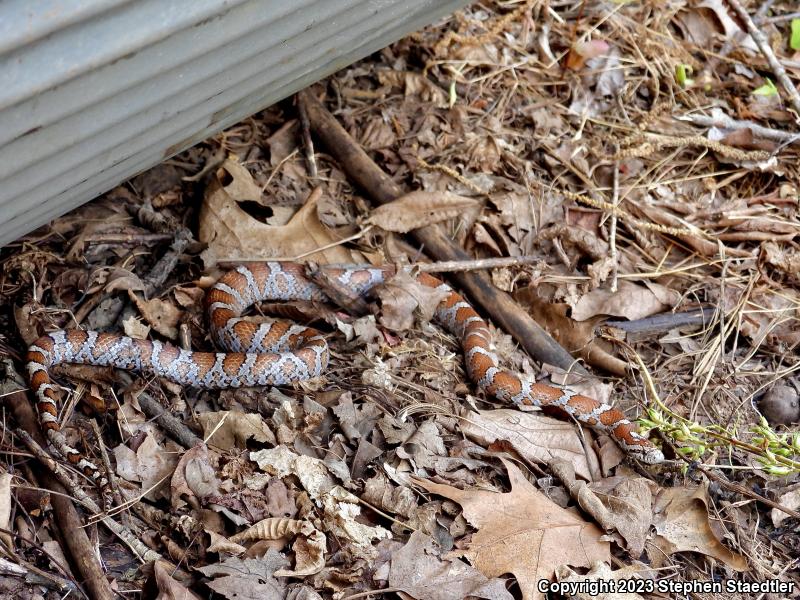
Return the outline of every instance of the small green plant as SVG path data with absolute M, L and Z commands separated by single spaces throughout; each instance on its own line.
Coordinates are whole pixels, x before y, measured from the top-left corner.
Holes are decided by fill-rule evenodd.
M 789 44 L 791 49 L 796 51 L 800 50 L 800 18 L 796 18 L 791 20 L 791 30 Z
M 680 63 L 675 66 L 675 81 L 683 88 L 691 87 L 694 84 L 694 80 L 689 77 L 693 72 L 693 68 L 689 65 Z
M 773 475 L 782 476 L 789 475 L 799 470 L 797 461 L 792 458 L 800 455 L 800 432 L 777 434 L 769 425 L 766 419 L 762 416 L 759 424 L 753 427 L 754 436 L 752 440 L 753 444 L 764 450 L 765 457 L 758 457 L 759 462 L 764 466 L 764 470 Z
M 736 431 L 730 431 L 718 425 L 704 426 L 673 413 L 656 397 L 657 408 L 652 407 L 647 409 L 647 416 L 639 419 L 640 426 L 644 429 L 658 428 L 664 435 L 679 445 L 676 451 L 689 460 L 700 460 L 710 449 L 737 447 L 754 455 L 766 473 L 776 476 L 785 476 L 800 472 L 800 462 L 794 458 L 800 455 L 800 433 L 777 434 L 762 416 L 759 424 L 753 427 L 751 444 L 738 440 Z
M 752 94 L 759 96 L 769 97 L 778 95 L 778 90 L 774 83 L 769 78 L 765 78 L 767 83 L 753 90 Z
M 759 424 L 753 427 L 751 443 L 739 441 L 736 429 L 729 430 L 716 424 L 704 426 L 683 417 L 670 410 L 661 400 L 649 371 L 639 355 L 628 345 L 623 343 L 633 354 L 638 364 L 646 390 L 652 401 L 652 405 L 647 408 L 647 417 L 639 418 L 638 423 L 643 430 L 658 428 L 663 435 L 677 444 L 677 452 L 687 459 L 693 461 L 699 461 L 709 450 L 717 448 L 728 451 L 734 447 L 741 449 L 755 456 L 765 472 L 775 476 L 784 476 L 800 472 L 800 433 L 784 434 L 777 434 L 762 416 Z

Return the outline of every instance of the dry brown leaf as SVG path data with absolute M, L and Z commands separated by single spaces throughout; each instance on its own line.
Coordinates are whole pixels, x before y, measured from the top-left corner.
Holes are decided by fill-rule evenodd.
M 790 250 L 791 247 L 787 245 L 779 245 L 774 242 L 767 242 L 761 245 L 761 251 L 760 260 L 788 274 L 797 276 L 800 272 L 800 253 Z
M 606 42 L 602 40 L 589 40 L 574 44 L 570 49 L 565 62 L 566 68 L 571 70 L 578 71 L 584 67 L 587 60 L 599 57 L 607 53 L 611 46 Z
M 473 565 L 487 577 L 492 578 L 511 572 L 516 578 L 524 600 L 539 600 L 545 597 L 536 587 L 539 580 L 552 578 L 556 568 L 564 564 L 579 567 L 588 567 L 596 561 L 610 561 L 609 543 L 600 540 L 603 534 L 594 524 L 585 521 L 574 513 L 561 508 L 531 485 L 517 467 L 505 459 L 501 459 L 507 469 L 512 489 L 510 493 L 498 493 L 480 490 L 464 490 L 415 478 L 416 483 L 430 492 L 438 494 L 459 503 L 468 522 L 477 528 L 467 549 L 461 552 Z
M 672 308 L 680 302 L 680 295 L 677 291 L 671 290 L 658 284 L 641 285 L 621 279 L 618 283 L 618 289 L 615 293 L 607 289 L 596 289 L 582 296 L 573 307 L 572 318 L 580 322 L 599 315 L 623 317 L 632 320 L 640 319 Z
M 106 282 L 104 288 L 105 293 L 110 293 L 121 290 L 128 291 L 143 291 L 146 287 L 139 277 L 126 269 L 117 267 L 111 269 L 106 275 Z
M 438 549 L 432 538 L 419 531 L 414 531 L 404 546 L 392 554 L 388 582 L 390 587 L 399 589 L 415 598 L 422 600 L 460 600 L 464 598 L 483 598 L 495 600 L 510 600 L 514 597 L 505 589 L 505 582 L 499 579 L 489 579 L 473 568 L 459 560 L 442 560 Z
M 26 346 L 32 344 L 40 335 L 36 326 L 37 320 L 32 316 L 38 311 L 41 306 L 38 302 L 30 302 L 20 306 L 14 306 L 14 321 L 18 331 Z
M 477 211 L 480 206 L 480 201 L 448 192 L 436 192 L 416 191 L 404 195 L 397 199 L 374 209 L 369 216 L 366 222 L 388 231 L 399 233 L 406 233 L 412 230 L 462 216 L 466 211 Z
M 612 524 L 624 541 L 624 545 L 629 551 L 632 557 L 637 558 L 643 553 L 652 520 L 652 494 L 649 481 L 639 477 L 622 476 L 606 478 L 591 484 L 590 488 L 602 502 L 608 510 Z
M 789 487 L 776 496 L 775 500 L 780 505 L 793 510 L 800 510 L 800 484 L 796 484 Z M 784 521 L 791 516 L 785 512 L 774 507 L 770 512 L 771 521 L 776 528 L 781 526 Z
M 364 491 L 361 496 L 363 500 L 385 511 L 407 517 L 411 516 L 417 507 L 417 496 L 409 487 L 392 485 L 384 474 L 379 472 L 365 482 Z
M 449 105 L 447 93 L 420 73 L 415 72 L 388 70 L 382 70 L 377 73 L 379 82 L 383 85 L 391 85 L 404 88 L 404 93 L 407 98 L 416 97 L 423 102 L 430 103 L 439 108 L 448 108 Z
M 303 527 L 308 522 L 285 518 L 266 518 L 253 525 L 247 529 L 230 537 L 230 540 L 237 543 L 242 542 L 258 540 L 272 540 L 290 536 L 299 533 Z
M 224 553 L 237 556 L 246 553 L 246 548 L 219 534 L 213 531 L 207 530 L 206 531 L 210 538 L 210 543 L 207 549 L 209 552 Z
M 330 474 L 328 468 L 322 460 L 312 457 L 298 454 L 282 445 L 249 453 L 250 459 L 256 462 L 261 470 L 274 476 L 282 478 L 291 475 L 297 476 L 302 486 L 313 500 L 318 500 L 336 486 L 336 482 Z
M 129 481 L 141 483 L 146 498 L 153 501 L 157 500 L 162 496 L 170 475 L 174 472 L 178 459 L 180 448 L 174 443 L 168 440 L 163 447 L 151 435 L 146 435 L 144 439 L 135 452 L 123 443 L 114 448 L 117 475 Z
M 366 150 L 375 150 L 393 147 L 397 142 L 397 137 L 395 131 L 386 121 L 382 115 L 376 115 L 368 118 L 358 139 L 361 146 Z
M 621 51 L 615 47 L 611 47 L 606 53 L 586 60 L 584 75 L 580 80 L 581 85 L 576 87 L 573 91 L 573 98 L 568 110 L 575 115 L 587 115 L 594 116 L 605 113 L 617 105 L 615 100 L 625 84 L 625 78 L 626 70 L 621 59 Z M 566 164 L 575 160 L 575 156 L 570 156 Z
M 276 443 L 275 436 L 263 419 L 258 413 L 245 413 L 238 411 L 217 411 L 197 414 L 197 419 L 203 430 L 205 442 L 210 445 L 226 451 L 236 447 L 245 449 L 247 441 L 251 438 L 258 442 Z
M 573 466 L 577 475 L 589 481 L 599 479 L 600 473 L 599 466 L 595 456 L 591 453 L 587 456 L 576 429 L 572 423 L 546 416 L 538 412 L 525 412 L 509 409 L 498 409 L 485 411 L 471 412 L 460 420 L 460 430 L 468 437 L 483 447 L 500 440 L 506 440 L 525 459 L 546 464 L 554 458 L 561 458 L 570 462 Z
M 206 445 L 197 445 L 184 453 L 174 470 L 170 483 L 171 493 L 171 502 L 173 509 L 182 508 L 186 503 L 183 497 L 196 498 L 201 501 L 210 496 L 217 496 L 220 492 L 221 485 L 216 475 L 216 469 Z
M 317 213 L 317 201 L 322 193 L 316 189 L 297 213 L 283 226 L 267 225 L 253 218 L 238 205 L 238 201 L 258 201 L 261 196 L 261 190 L 245 167 L 229 159 L 223 164 L 222 171 L 209 184 L 201 210 L 198 237 L 210 247 L 202 255 L 207 267 L 215 264 L 217 260 L 243 258 L 251 259 L 300 256 L 310 252 L 309 258 L 323 264 L 332 263 L 365 263 L 363 255 L 340 246 L 334 246 L 318 252 L 312 251 L 338 241 L 333 233 L 320 222 Z M 226 174 L 231 176 L 221 180 Z
M 741 29 L 723 0 L 704 0 L 685 9 L 678 13 L 676 17 L 677 24 L 683 25 L 686 38 L 699 47 L 707 47 L 720 32 L 726 40 L 735 40 L 736 44 L 753 52 L 759 52 L 754 40 Z
M 653 540 L 654 548 L 647 550 L 654 567 L 662 566 L 670 555 L 677 552 L 688 551 L 698 552 L 718 559 L 736 571 L 742 572 L 748 569 L 747 559 L 742 555 L 733 552 L 722 544 L 714 528 L 720 528 L 719 524 L 711 520 L 708 511 L 707 486 L 681 487 L 661 489 L 656 497 L 654 505 L 654 524 L 657 534 Z
M 304 531 L 295 540 L 292 547 L 295 557 L 295 566 L 294 570 L 282 569 L 275 571 L 275 576 L 286 577 L 304 577 L 318 573 L 325 567 L 325 556 L 327 541 L 324 533 L 312 527 L 304 527 Z
M 474 172 L 492 173 L 497 171 L 502 159 L 503 152 L 501 144 L 496 136 L 491 134 L 486 133 L 476 134 L 472 132 L 467 132 L 465 143 L 465 154 L 467 158 L 467 165 L 468 169 Z
M 159 593 L 158 596 L 159 600 L 200 600 L 201 597 L 197 595 L 172 577 L 170 573 L 174 572 L 174 566 L 165 561 L 157 560 L 154 564 L 154 572 L 156 585 Z
M 266 145 L 269 149 L 269 162 L 272 167 L 277 167 L 291 155 L 298 148 L 299 132 L 299 123 L 295 118 L 287 121 L 266 140 Z
M 182 308 L 195 309 L 202 307 L 202 301 L 205 295 L 205 290 L 195 286 L 181 286 L 174 288 L 173 293 L 176 301 Z
M 414 311 L 419 311 L 422 321 L 428 321 L 432 318 L 436 308 L 449 292 L 426 286 L 420 283 L 405 270 L 401 270 L 384 284 L 374 291 L 376 295 L 381 301 L 381 309 L 380 323 L 392 331 L 401 331 L 409 329 L 414 325 Z
M 140 320 L 132 315 L 122 321 L 123 329 L 125 335 L 137 339 L 146 339 L 150 332 L 150 327 L 146 325 Z
M 348 552 L 354 555 L 369 559 L 374 558 L 374 550 L 373 541 L 392 538 L 392 533 L 378 525 L 372 526 L 360 522 L 361 516 L 361 506 L 360 499 L 340 486 L 336 486 L 322 497 L 322 504 L 325 513 L 322 520 L 323 529 L 336 539 L 340 541 L 348 541 L 349 545 Z
M 234 557 L 228 558 L 224 562 L 196 568 L 212 580 L 205 584 L 214 591 L 230 600 L 285 600 L 286 588 L 285 583 L 275 578 L 274 574 L 279 569 L 284 568 L 287 564 L 286 558 L 271 548 L 263 558 L 250 558 L 242 559 Z
M 144 320 L 152 326 L 155 331 L 164 336 L 170 339 L 176 339 L 178 331 L 177 327 L 181 319 L 183 313 L 172 302 L 156 298 L 146 301 L 133 292 L 129 292 L 130 298 L 141 314 Z
M 322 528 L 341 542 L 346 541 L 348 554 L 370 560 L 374 557 L 373 540 L 390 538 L 392 533 L 379 526 L 370 526 L 359 522 L 361 508 L 359 499 L 336 483 L 324 461 L 316 458 L 298 454 L 284 446 L 249 453 L 250 458 L 256 462 L 262 470 L 277 477 L 296 476 L 311 499 L 323 507 Z
M 542 286 L 530 286 L 520 290 L 514 294 L 514 298 L 526 307 L 535 320 L 539 323 L 568 351 L 583 358 L 589 363 L 616 375 L 623 376 L 627 373 L 627 364 L 610 353 L 611 347 L 608 342 L 595 338 L 595 328 L 603 318 L 599 317 L 583 321 L 577 321 L 567 316 L 571 308 L 566 303 L 550 302 L 540 296 Z

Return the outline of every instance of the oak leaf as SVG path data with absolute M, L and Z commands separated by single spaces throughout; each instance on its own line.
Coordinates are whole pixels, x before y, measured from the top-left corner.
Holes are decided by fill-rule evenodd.
M 708 508 L 707 486 L 702 485 L 695 487 L 679 487 L 660 490 L 655 500 L 653 521 L 657 534 L 653 540 L 654 547 L 648 547 L 652 564 L 657 567 L 664 563 L 668 556 L 676 552 L 691 551 L 711 556 L 723 562 L 733 569 L 740 572 L 748 570 L 748 563 L 744 556 L 731 551 L 720 542 L 724 530 L 719 523 L 710 519 Z
M 439 551 L 432 538 L 419 531 L 414 531 L 405 545 L 391 555 L 391 565 L 388 582 L 390 587 L 400 589 L 411 596 L 428 600 L 459 600 L 467 597 L 497 600 L 510 600 L 514 597 L 507 591 L 501 579 L 489 579 L 475 569 L 460 560 L 443 560 L 439 555 Z
M 599 466 L 594 456 L 586 452 L 576 429 L 572 423 L 550 417 L 537 412 L 523 412 L 513 409 L 498 409 L 494 410 L 471 412 L 460 420 L 460 429 L 466 436 L 482 446 L 487 446 L 501 440 L 507 441 L 526 460 L 547 464 L 552 458 L 559 458 L 569 461 L 578 475 L 590 482 L 600 478 Z
M 415 478 L 416 483 L 430 492 L 438 494 L 459 503 L 468 522 L 478 529 L 467 549 L 461 552 L 476 568 L 489 579 L 511 572 L 517 579 L 523 598 L 527 600 L 539 600 L 545 597 L 536 587 L 540 579 L 550 579 L 558 566 L 566 564 L 577 567 L 588 567 L 596 561 L 610 561 L 609 543 L 602 540 L 603 532 L 593 524 L 586 521 L 576 514 L 558 506 L 530 484 L 519 469 L 507 460 L 501 459 L 506 467 L 511 485 L 511 493 L 499 493 L 481 490 L 462 490 L 449 486 Z
M 258 260 L 279 257 L 293 257 L 309 253 L 310 258 L 320 263 L 356 263 L 365 262 L 362 254 L 333 244 L 339 239 L 320 222 L 317 211 L 317 204 L 322 192 L 316 189 L 285 225 L 269 225 L 255 219 L 240 206 L 239 202 L 261 202 L 261 190 L 245 167 L 232 160 L 227 160 L 210 183 L 200 212 L 198 233 L 200 241 L 208 244 L 208 249 L 201 254 L 208 267 L 221 258 Z

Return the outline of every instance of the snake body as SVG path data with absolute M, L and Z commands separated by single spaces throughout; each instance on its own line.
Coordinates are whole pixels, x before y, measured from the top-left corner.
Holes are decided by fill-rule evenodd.
M 26 358 L 30 386 L 36 397 L 40 423 L 50 442 L 59 453 L 102 487 L 107 485 L 106 478 L 96 466 L 68 444 L 60 429 L 58 414 L 59 389 L 51 381 L 48 368 L 60 363 L 90 364 L 151 373 L 180 384 L 209 389 L 288 384 L 320 376 L 329 361 L 328 345 L 322 335 L 314 329 L 279 320 L 257 323 L 241 317 L 248 307 L 260 301 L 300 300 L 324 302 L 328 299 L 323 289 L 306 277 L 304 264 L 268 262 L 244 264 L 224 274 L 208 292 L 205 301 L 212 336 L 219 347 L 227 351 L 217 353 L 186 350 L 167 343 L 137 339 L 117 334 L 78 330 L 60 330 L 43 336 L 30 346 Z M 491 349 L 489 327 L 463 297 L 437 278 L 424 273 L 417 276 L 418 283 L 441 291 L 444 298 L 437 307 L 434 318 L 461 341 L 469 377 L 490 396 L 514 404 L 549 408 L 609 435 L 631 456 L 651 465 L 665 460 L 661 451 L 650 443 L 621 412 L 609 406 L 565 388 L 530 382 L 499 366 L 497 358 Z M 395 268 L 358 265 L 326 267 L 326 275 L 361 297 L 394 274 Z

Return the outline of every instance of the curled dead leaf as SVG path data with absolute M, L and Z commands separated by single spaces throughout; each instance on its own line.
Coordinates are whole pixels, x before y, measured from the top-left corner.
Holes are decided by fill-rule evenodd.
M 295 555 L 295 566 L 294 570 L 282 569 L 275 571 L 275 576 L 286 577 L 304 577 L 318 573 L 325 567 L 325 555 L 327 540 L 324 533 L 312 527 L 308 533 L 299 534 L 291 548 Z
M 209 535 L 211 543 L 208 547 L 208 551 L 213 552 L 230 554 L 236 556 L 243 554 L 246 550 L 246 548 L 223 536 L 211 530 L 206 530 L 206 533 Z
M 618 283 L 618 289 L 615 293 L 607 289 L 596 289 L 582 296 L 574 306 L 572 312 L 572 318 L 578 321 L 583 321 L 599 315 L 608 315 L 622 317 L 632 320 L 640 319 L 672 308 L 680 302 L 680 294 L 662 285 L 650 282 L 641 285 L 621 279 Z
M 245 448 L 247 441 L 251 438 L 258 442 L 276 443 L 275 436 L 263 419 L 258 413 L 245 413 L 238 411 L 217 411 L 197 414 L 197 419 L 203 429 L 205 439 L 208 444 L 224 450 L 229 450 L 235 447 Z
M 405 233 L 418 228 L 461 216 L 466 212 L 479 210 L 481 203 L 474 199 L 447 192 L 435 192 L 415 191 L 374 209 L 368 218 L 367 223 L 395 233 Z
M 308 522 L 285 518 L 277 518 L 273 517 L 264 519 L 245 530 L 230 537 L 230 540 L 237 543 L 241 542 L 259 540 L 272 540 L 290 536 L 299 533 Z
M 129 292 L 129 296 L 131 300 L 136 306 L 145 321 L 156 331 L 162 335 L 170 339 L 176 339 L 178 331 L 177 328 L 183 313 L 172 302 L 155 298 L 148 300 L 143 299 L 133 292 Z

